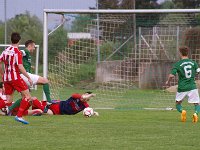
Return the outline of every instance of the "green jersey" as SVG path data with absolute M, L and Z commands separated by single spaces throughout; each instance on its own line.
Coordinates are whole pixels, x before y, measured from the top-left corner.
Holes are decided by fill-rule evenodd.
M 26 49 L 22 50 L 21 50 L 23 58 L 23 65 L 26 71 L 30 73 L 31 73 L 31 58 L 30 51 Z
M 171 71 L 171 74 L 175 75 L 178 74 L 178 92 L 182 92 L 189 91 L 195 89 L 196 89 L 195 76 L 198 70 L 198 66 L 196 62 L 190 59 L 183 59 L 181 60 L 174 64 L 174 65 Z

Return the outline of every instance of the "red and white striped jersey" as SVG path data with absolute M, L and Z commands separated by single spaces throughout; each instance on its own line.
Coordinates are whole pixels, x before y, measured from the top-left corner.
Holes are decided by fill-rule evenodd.
M 20 73 L 18 65 L 23 63 L 22 60 L 22 55 L 20 51 L 17 47 L 9 46 L 9 47 L 5 49 L 2 53 L 0 57 L 0 61 L 3 62 L 4 62 L 4 70 L 3 81 L 11 81 L 16 80 L 20 78 Z

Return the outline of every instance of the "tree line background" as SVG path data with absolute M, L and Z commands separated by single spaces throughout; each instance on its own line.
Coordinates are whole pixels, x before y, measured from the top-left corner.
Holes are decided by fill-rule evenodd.
M 8 20 L 7 21 L 7 36 L 8 34 L 7 40 L 9 44 L 10 40 L 10 34 L 13 32 L 18 32 L 20 33 L 22 37 L 21 44 L 24 44 L 25 41 L 29 39 L 33 39 L 36 43 L 36 44 L 40 45 L 40 63 L 42 63 L 42 56 L 43 34 L 43 23 L 37 16 L 33 15 L 31 15 L 28 11 L 22 14 L 18 14 L 14 17 Z M 190 8 L 199 8 L 200 4 L 200 1 L 194 0 L 189 0 L 185 1 L 179 0 L 169 0 L 164 2 L 160 4 L 159 5 L 158 0 L 122 0 L 99 0 L 98 4 L 98 8 L 101 9 L 133 9 L 135 6 L 135 9 L 176 9 L 185 8 L 183 9 Z M 67 44 L 67 32 L 75 32 L 82 31 L 82 30 L 87 24 L 88 23 L 82 24 L 82 22 L 81 24 L 83 15 L 78 15 L 72 23 L 72 27 L 70 31 L 63 26 L 61 27 L 54 33 L 49 37 L 49 52 L 48 56 L 50 61 L 54 58 L 57 53 L 65 48 Z M 2 21 L 0 21 L 0 43 L 4 44 L 5 39 L 4 41 L 5 23 Z M 92 9 L 97 9 L 95 8 L 89 8 Z M 93 18 L 97 16 L 92 16 Z

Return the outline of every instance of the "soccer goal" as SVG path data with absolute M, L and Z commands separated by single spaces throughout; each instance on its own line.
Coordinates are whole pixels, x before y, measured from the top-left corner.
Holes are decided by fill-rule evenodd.
M 98 94 L 91 102 L 94 107 L 103 108 L 134 109 L 142 108 L 149 109 L 169 109 L 174 106 L 174 100 L 177 87 L 177 78 L 172 81 L 169 87 L 165 87 L 165 82 L 172 66 L 179 58 L 178 47 L 184 45 L 188 46 L 191 50 L 190 57 L 200 63 L 200 29 L 199 25 L 200 17 L 200 9 L 170 9 L 164 10 L 160 9 L 140 10 L 84 10 L 44 9 L 44 29 L 43 62 L 44 66 L 43 70 L 44 76 L 49 78 L 51 86 L 52 97 L 56 99 L 66 99 L 65 93 L 81 92 L 90 90 Z M 48 28 L 50 21 L 51 15 L 61 15 L 64 21 L 48 37 Z M 66 44 L 64 48 L 59 51 L 57 46 L 53 47 L 50 43 L 51 39 L 55 36 L 61 36 L 58 38 L 66 40 Z M 58 52 L 53 59 L 48 57 L 49 53 L 53 51 Z M 63 36 L 60 32 L 59 28 L 63 29 L 67 32 L 67 36 Z
M 35 45 L 36 51 L 34 54 L 36 54 L 32 57 L 34 58 L 32 61 L 32 65 L 34 68 L 34 74 L 38 74 L 38 70 L 39 60 L 39 52 L 40 46 L 39 45 Z M 0 48 L 1 52 L 9 46 L 11 45 L 7 44 L 0 44 Z M 25 45 L 19 45 L 19 49 L 22 50 L 25 48 Z M 37 85 L 35 85 L 35 86 L 30 89 L 33 89 L 37 90 Z

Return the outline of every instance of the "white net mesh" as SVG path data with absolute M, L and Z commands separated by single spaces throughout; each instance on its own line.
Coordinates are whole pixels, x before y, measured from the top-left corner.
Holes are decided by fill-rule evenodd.
M 177 50 L 179 46 L 183 44 L 189 46 L 192 50 L 191 56 L 199 62 L 200 54 L 198 43 L 192 44 L 192 38 L 186 35 L 187 31 L 189 35 L 189 30 L 194 28 L 197 24 L 196 14 L 172 14 L 137 14 L 136 17 L 132 14 L 99 14 L 99 23 L 96 14 L 90 15 L 80 15 L 82 20 L 77 16 L 73 19 L 72 26 L 80 26 L 84 28 L 72 31 L 68 30 L 68 46 L 56 56 L 54 61 L 49 66 L 49 72 L 48 76 L 51 82 L 52 95 L 55 99 L 62 98 L 63 89 L 71 88 L 73 92 L 91 90 L 98 95 L 93 102 L 95 107 L 130 108 L 164 108 L 173 106 L 176 89 L 177 79 L 171 82 L 170 87 L 164 85 L 173 63 L 178 60 L 178 55 Z M 101 61 L 96 61 L 99 56 Z M 72 15 L 65 15 L 66 18 Z M 100 51 L 98 54 L 98 46 Z M 73 23 L 78 21 L 78 24 Z

